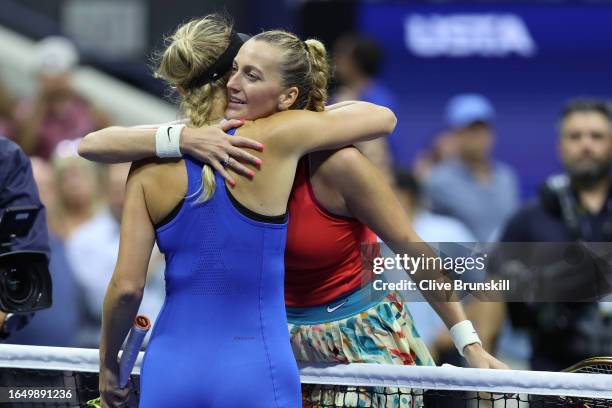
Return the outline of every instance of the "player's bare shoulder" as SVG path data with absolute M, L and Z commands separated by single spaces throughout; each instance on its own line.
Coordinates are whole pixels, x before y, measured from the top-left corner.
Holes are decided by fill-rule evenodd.
M 175 207 L 178 202 L 185 197 L 187 190 L 187 174 L 184 160 L 180 159 L 162 159 L 157 158 L 138 161 L 132 164 L 128 181 L 128 188 L 142 188 L 149 213 L 153 222 L 159 221 Z M 129 186 L 132 182 L 136 186 Z

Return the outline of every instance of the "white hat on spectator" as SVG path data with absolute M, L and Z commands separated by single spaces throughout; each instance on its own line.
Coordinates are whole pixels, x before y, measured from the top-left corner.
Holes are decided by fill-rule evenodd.
M 79 58 L 77 49 L 73 42 L 64 37 L 52 36 L 43 39 L 36 45 L 34 67 L 36 72 L 40 74 L 53 75 L 59 75 L 71 71 L 78 63 Z

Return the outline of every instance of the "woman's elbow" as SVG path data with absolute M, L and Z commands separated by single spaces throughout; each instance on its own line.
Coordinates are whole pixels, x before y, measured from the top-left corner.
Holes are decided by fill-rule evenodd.
M 144 290 L 144 284 L 139 284 L 134 282 L 128 281 L 122 281 L 112 280 L 109 290 L 111 290 L 115 298 L 121 304 L 136 302 L 140 302 L 143 296 Z
M 97 132 L 91 132 L 86 135 L 79 143 L 77 151 L 80 156 L 86 159 L 90 160 L 95 159 L 96 146 L 95 141 Z
M 381 107 L 383 106 L 380 107 L 383 118 L 384 116 L 384 121 L 385 125 L 384 126 L 385 130 L 384 134 L 387 136 L 391 134 L 394 130 L 397 124 L 397 118 L 393 111 L 386 107 Z
M 78 154 L 85 159 L 106 163 L 112 163 L 112 161 L 107 160 L 105 156 L 109 150 L 109 137 L 108 132 L 116 129 L 116 126 L 106 128 L 88 133 L 80 142 L 78 146 Z

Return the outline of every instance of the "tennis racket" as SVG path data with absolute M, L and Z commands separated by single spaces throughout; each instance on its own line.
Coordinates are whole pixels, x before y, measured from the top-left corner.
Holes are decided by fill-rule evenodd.
M 593 357 L 581 361 L 561 371 L 563 372 L 574 373 L 612 375 L 612 357 Z M 558 397 L 545 397 L 544 399 L 549 402 L 569 407 L 578 408 L 584 408 L 607 407 L 612 406 L 612 401 L 594 398 L 572 397 L 560 396 Z
M 151 326 L 150 321 L 146 316 L 139 315 L 136 318 L 132 327 L 129 332 L 125 346 L 119 362 L 120 369 L 119 378 L 119 386 L 124 389 L 127 386 L 131 373 L 133 369 L 141 347 L 147 333 Z M 101 400 L 99 396 L 98 398 L 86 402 L 88 407 L 101 408 Z

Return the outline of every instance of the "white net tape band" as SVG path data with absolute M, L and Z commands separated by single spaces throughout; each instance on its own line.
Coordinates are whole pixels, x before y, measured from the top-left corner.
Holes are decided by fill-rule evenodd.
M 612 375 L 602 374 L 585 374 L 512 370 L 498 370 L 463 368 L 450 366 L 434 367 L 367 364 L 332 365 L 322 364 L 301 364 L 300 371 L 302 383 L 329 385 L 342 385 L 366 387 L 390 387 L 463 391 L 485 391 L 496 393 L 528 394 L 612 399 Z M 11 345 L 0 345 L 0 367 L 87 372 L 98 372 L 99 358 L 98 349 L 88 349 Z M 141 351 L 136 364 L 133 374 L 139 374 L 143 355 Z
M 302 364 L 300 368 L 301 382 L 328 385 L 338 384 L 354 386 L 393 387 L 425 389 L 468 391 L 487 391 L 497 393 L 509 393 L 583 397 L 612 399 L 612 375 L 513 370 L 499 370 L 464 368 L 447 365 L 440 367 L 410 366 L 367 364 L 333 365 L 311 364 Z

